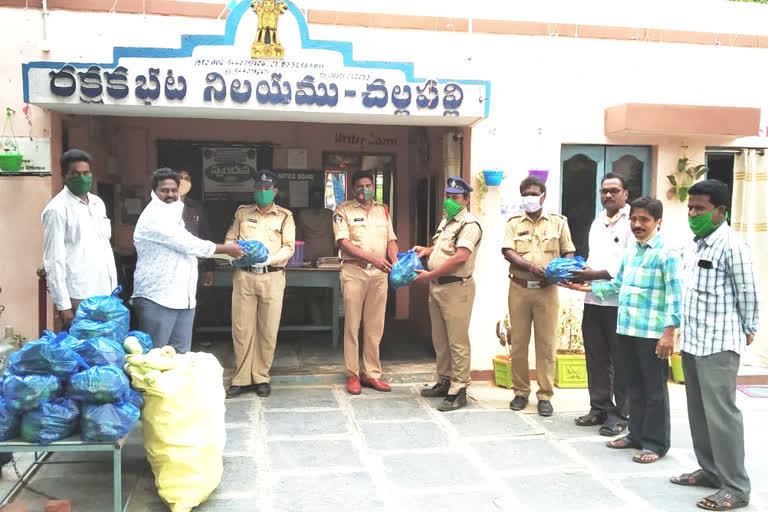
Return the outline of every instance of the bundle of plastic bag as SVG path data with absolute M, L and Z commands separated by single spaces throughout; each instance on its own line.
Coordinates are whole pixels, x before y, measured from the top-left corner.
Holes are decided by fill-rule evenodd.
M 560 282 L 574 278 L 570 271 L 575 270 L 582 270 L 585 266 L 585 261 L 582 256 L 577 256 L 574 258 L 555 258 L 548 264 L 545 270 L 546 277 L 553 282 Z
M 70 398 L 88 403 L 97 404 L 111 403 L 122 400 L 129 388 L 128 379 L 122 369 L 110 365 L 105 366 L 95 366 L 74 375 L 70 378 L 66 393 Z
M 419 257 L 412 249 L 404 253 L 398 253 L 397 259 L 390 272 L 390 281 L 394 289 L 395 288 L 408 285 L 419 275 L 414 270 L 423 270 L 424 268 Z
M 138 343 L 142 349 L 142 353 L 146 353 L 153 349 L 153 342 L 152 337 L 148 334 L 144 332 L 140 331 L 130 331 L 122 341 L 124 346 L 126 342 L 133 343 Z M 131 338 L 135 339 L 135 342 L 131 340 Z M 132 349 L 131 353 L 135 353 Z
M 48 444 L 66 438 L 75 432 L 78 426 L 79 408 L 74 400 L 66 398 L 60 398 L 47 401 L 42 401 L 37 408 L 28 411 L 23 414 L 21 424 L 21 436 L 24 441 L 32 443 Z
M 125 362 L 125 352 L 121 344 L 109 338 L 97 337 L 79 342 L 73 346 L 73 350 L 78 354 L 87 365 L 92 366 L 98 366 L 111 365 L 119 367 L 123 366 Z
M 3 380 L 3 394 L 6 404 L 11 410 L 19 412 L 29 410 L 38 406 L 41 401 L 56 398 L 61 392 L 62 388 L 60 380 L 56 376 L 50 375 L 30 375 L 22 376 L 18 375 L 6 374 Z
M 123 305 L 122 301 L 118 296 L 122 291 L 122 286 L 117 286 L 110 295 L 98 296 L 94 296 L 83 300 L 78 306 L 75 316 L 74 321 L 87 319 L 102 322 L 115 322 L 120 330 L 120 342 L 129 329 L 130 314 L 128 309 Z
M 21 420 L 21 416 L 10 408 L 8 407 L 4 398 L 0 396 L 0 441 L 5 441 L 19 436 Z
M 158 348 L 145 355 L 131 354 L 126 357 L 126 371 L 131 377 L 133 386 L 142 392 L 145 403 L 142 415 L 145 450 L 155 476 L 159 496 L 169 505 L 172 512 L 188 512 L 207 499 L 220 483 L 223 470 L 222 455 L 226 438 L 224 419 L 224 390 L 222 382 L 222 367 L 213 355 L 205 353 L 189 353 L 168 357 L 169 350 L 162 354 Z
M 245 267 L 264 262 L 266 261 L 269 255 L 269 251 L 265 245 L 261 242 L 256 240 L 237 240 L 237 243 L 243 248 L 245 255 L 241 258 L 232 262 L 234 266 L 241 267 Z
M 24 344 L 21 349 L 9 355 L 9 367 L 13 373 L 20 375 L 34 374 L 41 375 L 55 375 L 59 377 L 66 377 L 76 372 L 81 361 L 71 348 L 78 343 L 77 339 L 62 331 L 57 335 L 49 331 L 44 331 L 44 336 L 37 340 L 30 341 Z
M 81 436 L 83 440 L 94 441 L 115 441 L 125 436 L 134 428 L 140 417 L 140 410 L 131 403 L 123 402 L 124 403 L 98 405 L 88 404 L 83 406 L 81 421 Z

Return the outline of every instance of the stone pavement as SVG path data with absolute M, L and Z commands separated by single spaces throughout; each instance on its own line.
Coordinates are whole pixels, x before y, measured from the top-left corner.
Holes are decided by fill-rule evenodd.
M 685 409 L 684 387 L 669 383 L 672 406 L 672 448 L 667 457 L 654 464 L 642 465 L 631 462 L 632 450 L 608 450 L 594 428 L 577 427 L 572 423 L 587 403 L 586 390 L 555 390 L 555 416 L 541 419 L 535 412 L 535 399 L 522 414 L 507 409 L 512 393 L 486 382 L 472 385 L 470 406 L 457 412 L 441 413 L 433 408 L 440 400 L 419 397 L 420 385 L 396 385 L 391 393 L 379 393 L 365 388 L 359 397 L 348 396 L 341 385 L 274 387 L 272 396 L 262 400 L 252 394 L 227 401 L 227 441 L 224 479 L 210 500 L 195 510 L 202 512 L 448 511 L 472 512 L 565 509 L 571 511 L 616 509 L 673 511 L 696 510 L 695 503 L 707 490 L 678 487 L 667 482 L 670 476 L 695 469 Z M 110 500 L 108 461 L 99 474 L 95 468 L 87 478 L 83 466 L 73 478 L 63 465 L 43 468 L 31 483 L 36 492 L 72 499 L 76 512 L 106 511 Z M 768 479 L 767 448 L 758 441 L 768 419 L 768 400 L 738 396 L 746 420 L 748 463 L 754 489 L 750 510 L 768 510 L 768 490 L 763 483 Z M 129 510 L 147 512 L 168 511 L 156 495 L 152 475 L 141 459 L 140 442 L 128 459 L 125 486 L 140 476 Z M 74 485 L 78 478 L 92 480 L 89 484 Z M 35 498 L 26 490 L 19 500 Z

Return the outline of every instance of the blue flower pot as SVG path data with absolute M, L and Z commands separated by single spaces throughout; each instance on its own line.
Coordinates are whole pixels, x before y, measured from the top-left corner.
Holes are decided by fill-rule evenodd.
M 498 186 L 502 183 L 503 175 L 504 171 L 494 170 L 483 170 L 484 179 L 487 186 Z

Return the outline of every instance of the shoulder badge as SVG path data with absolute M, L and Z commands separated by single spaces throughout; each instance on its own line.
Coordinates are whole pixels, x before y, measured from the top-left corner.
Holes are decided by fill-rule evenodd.
M 342 217 L 340 214 L 336 213 L 333 217 L 334 222 L 338 224 L 342 222 Z

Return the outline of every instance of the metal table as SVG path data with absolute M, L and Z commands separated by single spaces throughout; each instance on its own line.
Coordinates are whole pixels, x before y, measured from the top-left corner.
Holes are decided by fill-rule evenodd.
M 130 493 L 123 507 L 122 500 L 122 447 L 129 434 L 116 442 L 93 442 L 81 440 L 78 434 L 47 445 L 31 444 L 18 439 L 0 442 L 0 452 L 34 452 L 35 456 L 33 463 L 24 472 L 16 483 L 0 502 L 0 506 L 5 505 L 28 481 L 39 467 L 46 463 L 45 459 L 53 452 L 94 452 L 99 451 L 112 452 L 113 464 L 113 512 L 124 512 L 127 508 L 131 498 Z
M 331 269 L 302 267 L 286 267 L 286 287 L 323 288 L 329 288 L 332 292 L 331 317 L 331 325 L 281 325 L 279 331 L 330 331 L 333 349 L 337 348 L 339 341 L 339 311 L 341 302 L 340 269 L 336 268 Z M 214 287 L 232 287 L 233 271 L 215 271 Z M 197 328 L 197 332 L 226 332 L 231 331 L 231 327 L 214 326 L 202 327 Z

